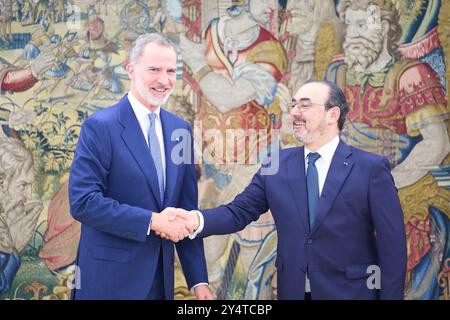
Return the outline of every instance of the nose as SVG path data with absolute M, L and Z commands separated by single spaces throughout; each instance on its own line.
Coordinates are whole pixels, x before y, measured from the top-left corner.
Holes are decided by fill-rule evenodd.
M 290 114 L 292 115 L 290 116 L 297 116 L 301 114 L 303 112 L 300 110 L 301 109 L 297 107 L 297 104 L 295 107 L 291 108 Z
M 26 201 L 30 201 L 32 198 L 32 186 L 31 184 L 27 184 L 25 187 L 24 193 L 24 197 Z
M 360 36 L 360 32 L 359 27 L 360 26 L 354 25 L 350 27 L 347 27 L 346 31 L 346 35 L 347 37 L 354 38 Z
M 158 78 L 158 83 L 162 86 L 166 86 L 170 84 L 170 79 L 169 75 L 165 72 L 161 72 L 160 76 Z

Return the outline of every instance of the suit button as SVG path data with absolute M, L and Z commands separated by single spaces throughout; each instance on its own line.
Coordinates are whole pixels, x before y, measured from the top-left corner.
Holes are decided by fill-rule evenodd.
M 308 239 L 307 243 L 310 244 L 314 243 L 313 242 L 313 240 L 312 239 Z

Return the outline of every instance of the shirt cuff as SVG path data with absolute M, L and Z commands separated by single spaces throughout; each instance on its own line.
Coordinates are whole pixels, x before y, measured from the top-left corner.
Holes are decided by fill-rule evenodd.
M 195 239 L 198 234 L 201 233 L 204 227 L 204 221 L 203 214 L 198 210 L 193 210 L 190 212 L 195 213 L 196 213 L 199 219 L 199 227 L 188 237 L 192 240 Z
M 153 214 L 155 212 L 152 212 L 150 219 L 150 221 L 147 233 L 148 237 L 150 235 L 152 222 Z
M 193 294 L 194 292 L 194 288 L 200 285 L 209 285 L 209 283 L 205 282 L 202 282 L 198 283 L 191 287 L 191 289 L 190 289 Z

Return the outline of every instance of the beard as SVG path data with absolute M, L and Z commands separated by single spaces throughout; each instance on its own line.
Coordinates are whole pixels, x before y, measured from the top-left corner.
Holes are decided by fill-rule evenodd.
M 383 47 L 383 36 L 381 32 L 373 35 L 373 39 L 368 39 L 363 36 L 353 37 L 346 37 L 343 46 L 344 51 L 349 68 L 359 70 L 357 71 L 365 70 L 379 57 L 382 51 Z
M 172 92 L 173 88 L 172 88 L 166 93 L 164 97 L 160 97 L 160 98 L 152 96 L 152 95 L 149 90 L 151 90 L 144 86 L 139 83 L 137 83 L 136 88 L 137 90 L 141 96 L 148 104 L 159 107 L 167 102 Z
M 311 132 L 310 130 L 306 129 L 307 121 L 303 119 L 300 120 L 305 121 L 305 126 L 304 130 L 300 131 L 294 128 L 293 132 L 295 139 L 304 145 L 308 145 L 318 140 L 323 136 L 325 129 L 326 124 L 325 117 L 324 117 L 320 123 L 317 129 Z
M 3 212 L 3 214 L 7 219 L 5 220 L 9 221 L 13 221 L 17 218 L 21 216 L 25 213 L 25 206 L 22 200 L 16 199 L 14 199 L 8 196 L 5 196 L 0 204 L 0 212 Z

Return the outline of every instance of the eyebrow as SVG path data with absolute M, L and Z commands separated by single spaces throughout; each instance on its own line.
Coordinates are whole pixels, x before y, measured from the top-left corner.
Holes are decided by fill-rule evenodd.
M 172 70 L 177 70 L 177 67 L 175 66 L 168 67 L 166 68 L 159 66 L 153 66 L 151 65 L 146 67 L 147 70 L 152 69 L 163 70 L 161 69 Z
M 299 101 L 298 101 L 294 98 L 292 98 L 292 102 L 300 102 L 300 101 L 305 102 L 310 102 L 313 101 L 309 98 L 300 98 Z

